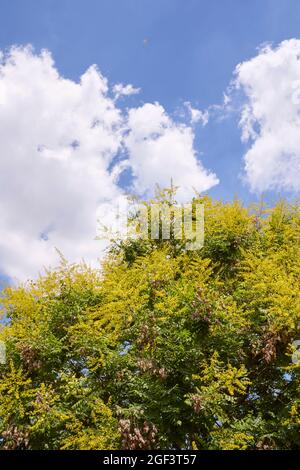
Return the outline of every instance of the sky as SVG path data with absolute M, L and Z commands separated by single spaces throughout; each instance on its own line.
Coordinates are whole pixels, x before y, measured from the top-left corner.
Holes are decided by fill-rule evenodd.
M 0 226 L 0 277 L 19 281 L 35 276 L 42 267 L 55 266 L 58 248 L 71 262 L 84 259 L 93 265 L 97 264 L 103 244 L 95 239 L 98 223 L 109 222 L 116 207 L 128 192 L 149 197 L 156 183 L 167 187 L 172 179 L 179 187 L 179 201 L 187 201 L 196 190 L 226 201 L 238 196 L 245 204 L 264 198 L 271 203 L 282 197 L 297 197 L 300 187 L 300 4 L 297 0 L 46 0 L 0 0 L 0 204 L 2 219 Z

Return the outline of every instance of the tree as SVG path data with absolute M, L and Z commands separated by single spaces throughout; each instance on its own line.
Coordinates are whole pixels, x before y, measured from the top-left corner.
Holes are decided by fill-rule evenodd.
M 273 208 L 257 207 L 245 208 L 237 200 L 226 204 L 200 196 L 193 200 L 205 204 L 205 245 L 200 251 L 186 251 L 184 242 L 172 239 L 167 241 L 133 238 L 112 241 L 109 253 L 98 272 L 83 265 L 69 265 L 64 259 L 58 269 L 47 273 L 36 281 L 5 289 L 2 300 L 6 320 L 0 331 L 0 339 L 6 343 L 7 363 L 0 366 L 0 446 L 4 449 L 151 449 L 155 448 L 234 449 L 300 449 L 300 365 L 291 359 L 294 352 L 293 343 L 299 336 L 300 304 L 300 206 L 281 201 Z M 170 201 L 170 192 L 162 192 L 158 199 Z

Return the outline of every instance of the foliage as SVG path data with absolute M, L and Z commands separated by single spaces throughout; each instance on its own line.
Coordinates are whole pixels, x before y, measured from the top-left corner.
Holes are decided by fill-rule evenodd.
M 99 272 L 82 265 L 68 265 L 63 259 L 60 267 L 25 285 L 6 289 L 2 299 L 2 310 L 7 317 L 0 330 L 0 339 L 6 343 L 7 363 L 0 366 L 0 447 L 4 449 L 150 449 L 154 448 L 233 449 L 300 449 L 300 365 L 292 363 L 293 341 L 299 338 L 300 310 L 300 206 L 281 201 L 271 210 L 263 206 L 245 208 L 237 200 L 226 204 L 199 196 L 195 201 L 205 204 L 205 245 L 201 251 L 186 251 L 184 241 L 143 240 L 139 238 L 115 240 Z M 169 192 L 160 193 L 159 199 L 171 201 Z

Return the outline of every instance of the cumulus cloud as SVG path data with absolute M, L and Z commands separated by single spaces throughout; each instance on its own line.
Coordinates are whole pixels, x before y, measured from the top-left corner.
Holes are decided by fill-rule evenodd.
M 241 90 L 246 98 L 243 102 L 240 124 L 242 131 L 242 140 L 251 144 L 244 157 L 246 178 L 252 190 L 258 192 L 273 189 L 279 189 L 291 191 L 300 191 L 300 68 L 300 40 L 292 39 L 282 42 L 278 47 L 264 46 L 255 57 L 238 65 L 234 85 L 236 89 Z
M 193 188 L 199 191 L 205 191 L 218 183 L 216 175 L 204 169 L 203 165 L 197 159 L 193 143 L 194 137 L 193 131 L 190 127 L 173 122 L 159 103 L 152 104 L 148 103 L 140 107 L 129 110 L 128 124 L 130 131 L 125 140 L 129 153 L 130 164 L 135 177 L 134 184 L 136 189 L 140 192 L 152 188 L 155 182 L 162 186 L 169 186 L 172 178 L 173 182 L 180 187 L 178 197 L 183 200 L 193 195 Z
M 50 53 L 44 52 L 37 57 L 30 48 L 22 49 L 14 48 L 2 61 L 0 72 L 0 204 L 1 211 L 0 252 L 1 270 L 7 274 L 22 279 L 55 260 L 55 246 L 73 261 L 83 257 L 91 261 L 99 256 L 99 242 L 94 241 L 96 233 L 97 215 L 103 201 L 111 201 L 120 196 L 120 192 L 107 168 L 121 145 L 122 115 L 107 96 L 108 86 L 106 80 L 95 67 L 88 68 L 78 83 L 62 78 L 55 69 Z
M 6 54 L 0 55 L 0 207 L 1 213 L 0 236 L 0 273 L 22 280 L 37 273 L 43 266 L 56 265 L 57 259 L 56 246 L 71 262 L 84 258 L 88 263 L 96 265 L 104 244 L 95 240 L 98 220 L 108 223 L 119 200 L 124 199 L 124 192 L 117 181 L 124 168 L 131 167 L 134 175 L 133 187 L 140 192 L 150 191 L 156 182 L 166 186 L 173 176 L 174 184 L 183 184 L 183 192 L 187 195 L 193 186 L 199 190 L 205 190 L 217 183 L 217 178 L 203 168 L 196 155 L 193 145 L 193 132 L 190 127 L 175 123 L 159 104 L 148 104 L 125 111 L 118 107 L 107 80 L 95 66 L 90 67 L 77 82 L 62 77 L 55 67 L 50 53 L 46 51 L 36 55 L 31 48 L 13 48 Z M 131 85 L 119 85 L 112 90 L 115 95 L 129 95 L 136 91 Z

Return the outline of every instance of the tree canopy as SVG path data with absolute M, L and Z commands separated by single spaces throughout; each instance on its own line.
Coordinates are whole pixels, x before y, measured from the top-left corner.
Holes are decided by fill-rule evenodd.
M 132 238 L 113 241 L 99 272 L 83 264 L 73 266 L 62 260 L 60 267 L 22 285 L 5 289 L 1 301 L 5 319 L 0 327 L 0 340 L 6 344 L 6 363 L 0 366 L 0 448 L 9 449 L 300 449 L 300 364 L 292 359 L 295 349 L 292 343 L 299 338 L 300 312 L 300 205 L 281 201 L 272 209 L 259 205 L 246 208 L 238 201 L 224 203 L 200 196 L 194 200 L 205 205 L 205 242 L 202 250 L 185 250 L 185 241 Z

